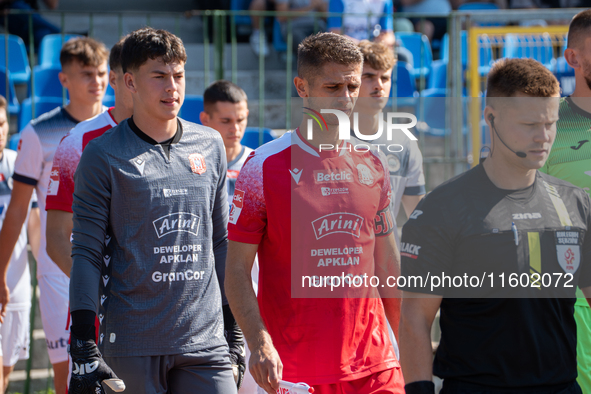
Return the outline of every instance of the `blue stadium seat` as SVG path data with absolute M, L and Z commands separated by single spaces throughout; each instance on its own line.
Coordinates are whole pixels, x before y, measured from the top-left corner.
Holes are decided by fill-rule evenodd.
M 281 27 L 279 21 L 275 18 L 274 17 L 273 36 L 273 46 L 277 52 L 286 52 L 287 50 L 287 44 L 284 40 L 281 31 Z
M 55 108 L 60 106 L 63 104 L 63 100 L 61 98 L 51 97 L 35 97 L 35 118 L 39 116 L 44 113 L 48 112 Z M 21 131 L 28 123 L 32 118 L 32 99 L 29 97 L 23 101 L 21 105 L 21 109 L 19 117 L 19 131 Z
M 60 35 L 62 34 L 50 34 L 45 36 L 44 37 L 40 45 L 39 54 L 39 65 L 45 67 L 60 66 L 59 58 L 61 49 L 64 43 L 70 39 L 76 37 L 81 37 L 80 35 L 70 34 Z
M 203 100 L 203 96 L 191 95 L 186 95 L 181 109 L 179 115 L 179 117 L 190 122 L 201 124 L 199 117 L 200 113 L 202 112 L 204 107 Z
M 13 35 L 3 35 L 0 39 L 0 65 L 5 67 L 7 62 L 6 55 L 6 37 L 8 37 L 8 70 L 10 71 L 10 75 L 15 84 L 26 83 L 29 81 L 31 74 L 31 70 L 25 46 L 23 41 L 20 37 Z
M 58 76 L 61 71 L 61 66 L 54 66 L 49 67 L 39 66 L 34 67 L 34 89 L 33 94 L 37 97 L 53 97 L 62 98 L 64 91 L 63 87 L 59 80 Z M 68 97 L 67 89 L 66 91 L 66 97 Z
M 412 75 L 412 67 L 404 62 L 398 62 L 396 65 L 396 81 L 393 80 L 392 88 L 390 92 L 390 97 L 398 97 L 411 98 L 418 97 L 418 93 L 416 89 L 416 85 L 414 77 Z
M 246 146 L 252 149 L 255 149 L 259 147 L 259 137 L 260 129 L 257 127 L 247 127 L 244 135 L 242 141 L 241 139 L 241 144 Z M 274 134 L 271 129 L 267 128 L 263 128 L 263 144 L 271 141 L 276 138 Z
M 487 75 L 490 70 L 490 67 L 493 61 L 492 45 L 488 36 L 484 35 L 479 37 L 479 46 L 480 50 L 479 55 L 479 72 L 481 76 Z M 466 69 L 468 62 L 468 35 L 466 31 L 461 31 L 460 35 L 461 39 L 461 61 L 463 69 Z M 447 32 L 442 38 L 441 59 L 448 63 L 450 58 L 449 43 L 449 36 Z
M 428 85 L 427 85 L 429 89 L 437 88 L 442 89 L 446 89 L 447 85 L 446 83 L 447 79 L 447 63 L 443 60 L 437 60 L 432 62 L 430 76 Z
M 230 0 L 230 10 L 240 11 L 243 10 L 249 10 L 250 0 Z M 251 18 L 246 15 L 238 15 L 234 17 L 236 25 L 251 25 Z
M 10 72 L 7 77 L 6 69 L 0 65 L 0 95 L 6 98 L 8 105 L 8 113 L 16 116 L 19 112 L 20 106 L 16 96 L 13 80 L 10 77 Z M 7 89 L 7 81 L 8 83 L 8 96 L 6 95 Z
M 555 61 L 553 53 L 552 39 L 548 33 L 538 34 L 530 34 L 526 35 L 510 33 L 505 36 L 505 41 L 503 53 L 503 57 L 514 58 L 532 58 L 538 61 L 551 70 L 554 70 L 555 66 Z
M 428 39 L 426 35 L 420 33 L 400 32 L 395 33 L 396 39 L 400 41 L 401 45 L 411 51 L 414 61 L 414 67 L 411 74 L 415 79 L 423 75 L 428 78 L 433 57 L 431 47 Z
M 467 3 L 461 4 L 458 8 L 458 10 L 462 11 L 475 10 L 498 10 L 499 8 L 496 4 L 492 3 L 485 3 L 476 2 L 472 3 Z

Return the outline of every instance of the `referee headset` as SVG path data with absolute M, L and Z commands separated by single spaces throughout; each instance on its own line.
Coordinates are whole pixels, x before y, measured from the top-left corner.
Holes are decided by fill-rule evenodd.
M 491 124 L 493 130 L 497 136 L 498 138 L 503 144 L 508 149 L 512 152 L 516 154 L 519 158 L 526 158 L 527 154 L 525 152 L 521 151 L 516 151 L 512 149 L 503 141 L 498 132 L 494 124 L 494 120 L 495 118 L 493 114 L 489 114 L 488 118 Z M 492 149 L 491 151 L 491 156 L 492 154 Z

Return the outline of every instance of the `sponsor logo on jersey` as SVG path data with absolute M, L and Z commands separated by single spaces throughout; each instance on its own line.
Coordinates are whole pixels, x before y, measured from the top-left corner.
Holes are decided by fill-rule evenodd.
M 235 189 L 235 190 L 229 214 L 229 223 L 236 224 L 237 221 L 240 215 L 241 211 L 243 207 L 245 192 L 241 190 Z
M 57 195 L 59 187 L 59 167 L 53 167 L 50 173 L 50 177 L 48 186 L 47 195 Z
M 103 305 L 107 298 L 107 296 L 103 295 L 101 295 L 101 297 L 100 301 L 101 305 Z
M 292 176 L 292 177 L 296 183 L 297 184 L 299 184 L 299 182 L 303 169 L 298 169 L 296 168 L 292 170 L 290 169 L 289 171 Z
M 98 319 L 99 317 L 99 322 L 102 326 L 102 322 L 104 318 L 104 315 L 103 314 L 99 314 Z
M 574 273 L 578 270 L 580 263 L 579 231 L 555 231 L 556 244 L 556 248 L 558 261 L 562 269 L 567 273 Z
M 339 212 L 323 216 L 315 220 L 311 223 L 313 227 L 316 239 L 319 239 L 331 234 L 341 233 L 350 234 L 357 238 L 360 238 L 360 233 L 364 218 L 355 214 L 343 212 Z
M 22 147 L 22 139 L 20 139 L 18 143 L 17 150 L 17 152 L 20 152 Z
M 200 222 L 200 217 L 197 216 L 191 213 L 181 212 L 170 214 L 159 218 L 153 221 L 153 225 L 159 239 L 160 238 L 168 234 L 179 232 L 187 232 L 197 236 Z
M 314 171 L 314 177 L 315 183 L 343 182 L 353 182 L 353 175 L 351 171 L 347 169 L 342 170 L 336 169 L 332 170 L 328 169 L 326 170 L 320 170 Z
M 358 164 L 357 166 L 359 182 L 366 185 L 371 186 L 375 181 L 374 177 L 373 177 L 369 168 L 364 164 Z
M 395 155 L 388 155 L 387 160 L 388 164 L 389 172 L 394 173 L 398 172 L 400 170 L 401 164 L 399 158 Z
M 402 242 L 401 245 L 401 256 L 403 256 L 408 257 L 413 259 L 417 259 L 419 255 L 419 251 L 421 248 L 421 246 L 416 245 L 408 243 Z
M 192 173 L 193 172 L 200 175 L 206 172 L 206 164 L 205 159 L 202 154 L 198 153 L 194 153 L 188 156 L 188 158 L 191 166 Z
M 145 162 L 146 161 L 140 158 L 137 158 L 133 160 L 133 163 L 136 167 L 142 176 L 143 176 L 144 172 Z
M 409 217 L 409 219 L 416 219 L 421 215 L 423 214 L 423 211 L 419 210 L 414 210 Z
M 579 143 L 575 146 L 571 146 L 570 148 L 574 150 L 577 150 L 581 148 L 585 143 L 589 142 L 589 140 L 582 140 L 577 142 Z
M 186 189 L 163 189 L 163 193 L 165 198 L 170 198 L 168 197 L 183 195 L 188 195 L 188 190 Z
M 109 277 L 108 275 L 104 275 L 102 279 L 103 279 L 103 283 L 105 287 L 106 287 L 109 281 Z
M 347 188 L 337 188 L 321 187 L 321 190 L 322 196 L 340 195 L 345 194 L 349 194 L 349 189 Z
M 109 255 L 105 255 L 103 258 L 104 262 L 107 267 L 109 266 L 111 260 L 111 256 Z
M 543 217 L 542 216 L 541 213 L 536 212 L 534 213 L 520 213 L 512 214 L 512 219 L 515 220 L 535 219 L 539 219 Z

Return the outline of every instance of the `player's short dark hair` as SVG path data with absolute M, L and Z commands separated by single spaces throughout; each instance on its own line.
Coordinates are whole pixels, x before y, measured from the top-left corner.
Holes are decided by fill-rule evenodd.
M 550 97 L 554 96 L 560 92 L 560 87 L 557 79 L 547 68 L 537 61 L 532 59 L 508 58 L 504 58 L 493 63 L 487 79 L 487 105 L 490 101 L 489 98 L 502 97 L 513 97 L 518 92 L 534 97 Z
M 63 69 L 65 66 L 70 64 L 75 61 L 79 62 L 85 66 L 98 67 L 107 60 L 109 53 L 104 44 L 94 39 L 87 37 L 75 37 L 65 42 L 62 47 L 60 54 L 60 62 Z
M 392 50 L 383 44 L 378 42 L 372 42 L 368 40 L 361 40 L 358 45 L 363 55 L 364 65 L 368 65 L 375 70 L 380 70 L 384 71 L 393 68 L 396 61 Z
M 204 111 L 210 114 L 214 111 L 215 105 L 218 102 L 227 102 L 235 104 L 243 101 L 247 101 L 247 96 L 243 89 L 242 89 L 237 85 L 231 82 L 224 80 L 218 80 L 211 84 L 205 91 L 203 96 L 204 104 Z
M 120 71 L 122 70 L 121 61 L 121 55 L 124 43 L 128 35 L 126 35 L 119 40 L 111 49 L 109 57 L 109 66 L 111 70 Z
M 297 71 L 300 78 L 309 80 L 315 76 L 318 69 L 328 63 L 334 63 L 342 65 L 363 64 L 363 56 L 358 46 L 350 39 L 335 33 L 327 32 L 322 32 L 306 37 L 298 46 L 298 54 Z
M 149 27 L 145 27 L 137 30 L 129 34 L 123 45 L 121 57 L 121 63 L 123 72 L 137 70 L 150 59 L 154 60 L 160 57 L 165 64 L 169 64 L 173 62 L 185 63 L 187 58 L 185 49 L 182 40 L 175 35 L 165 30 L 159 29 L 157 30 Z
M 570 23 L 567 38 L 568 48 L 573 48 L 579 46 L 584 38 L 589 37 L 589 33 L 591 32 L 591 9 L 587 9 L 578 13 L 578 14 L 574 16 Z

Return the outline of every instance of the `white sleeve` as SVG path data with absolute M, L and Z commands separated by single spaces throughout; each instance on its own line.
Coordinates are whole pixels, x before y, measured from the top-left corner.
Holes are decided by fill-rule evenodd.
M 423 170 L 423 159 L 420 150 L 416 141 L 411 141 L 410 146 L 409 165 L 408 163 L 407 181 L 404 193 L 406 195 L 421 195 L 425 194 L 425 180 Z
M 37 134 L 30 123 L 21 131 L 21 139 L 19 143 L 18 154 L 15 164 L 15 167 L 13 179 L 23 183 L 35 186 L 41 177 L 43 169 L 43 150 Z

